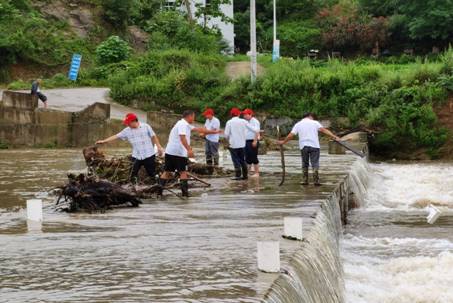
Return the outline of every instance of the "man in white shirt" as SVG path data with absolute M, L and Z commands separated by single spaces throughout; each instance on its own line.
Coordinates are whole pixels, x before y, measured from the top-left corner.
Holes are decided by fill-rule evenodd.
M 253 164 L 254 170 L 254 175 L 251 177 L 259 177 L 259 165 L 258 154 L 260 134 L 260 123 L 254 116 L 253 118 L 254 112 L 250 109 L 245 109 L 242 113 L 244 118 L 247 122 L 246 144 L 245 151 L 245 158 L 249 171 Z
M 232 108 L 229 114 L 233 117 L 226 123 L 225 132 L 225 136 L 229 141 L 229 149 L 235 170 L 235 177 L 231 178 L 234 180 L 246 180 L 248 177 L 248 170 L 247 165 L 245 161 L 245 150 L 246 142 L 247 122 L 243 119 L 239 118 L 241 111 L 237 108 Z M 242 171 L 242 177 L 240 176 Z
M 219 166 L 219 151 L 218 153 L 219 145 L 219 134 L 210 134 L 205 136 L 205 147 L 206 161 L 207 165 L 213 166 Z M 219 119 L 214 116 L 214 109 L 208 108 L 203 112 L 203 116 L 206 118 L 205 127 L 207 130 L 216 131 L 220 129 L 220 123 Z
M 190 144 L 191 131 L 195 131 L 204 134 L 217 134 L 222 132 L 219 130 L 208 130 L 205 128 L 197 128 L 192 125 L 195 119 L 195 111 L 188 110 L 184 111 L 182 119 L 177 122 L 171 130 L 165 152 L 165 164 L 164 171 L 159 180 L 160 188 L 157 195 L 162 196 L 164 187 L 171 178 L 173 172 L 179 172 L 180 184 L 183 197 L 189 197 L 188 184 L 188 176 L 187 172 L 188 158 L 193 158 L 194 154 Z
M 310 113 L 305 113 L 302 120 L 298 122 L 284 140 L 278 141 L 281 145 L 285 144 L 297 134 L 299 138 L 299 146 L 301 150 L 302 158 L 303 180 L 300 184 L 304 185 L 308 185 L 308 180 L 309 164 L 310 162 L 313 169 L 314 186 L 321 186 L 319 178 L 319 169 L 320 147 L 318 135 L 319 131 L 329 136 L 334 140 L 338 141 L 341 139 L 322 126 L 319 122 L 314 119 L 314 114 Z
M 152 180 L 155 180 L 155 156 L 156 152 L 154 146 L 155 144 L 157 146 L 159 154 L 162 155 L 163 151 L 158 138 L 151 127 L 148 123 L 139 122 L 137 116 L 133 113 L 128 113 L 123 121 L 123 124 L 128 126 L 121 131 L 121 132 L 106 139 L 97 141 L 96 144 L 104 144 L 119 139 L 126 140 L 131 144 L 133 149 L 132 154 L 133 164 L 130 177 L 131 182 L 137 182 L 138 173 L 141 167 L 144 166 L 147 173 Z

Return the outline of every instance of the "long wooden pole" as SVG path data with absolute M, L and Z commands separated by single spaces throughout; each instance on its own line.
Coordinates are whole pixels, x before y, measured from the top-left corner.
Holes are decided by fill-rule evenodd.
M 282 186 L 284 184 L 286 175 L 286 169 L 285 160 L 284 149 L 283 145 L 280 145 L 280 151 L 282 170 L 282 176 L 281 181 L 279 184 L 279 186 Z M 277 126 L 277 137 L 279 141 L 280 139 L 280 129 L 278 125 Z

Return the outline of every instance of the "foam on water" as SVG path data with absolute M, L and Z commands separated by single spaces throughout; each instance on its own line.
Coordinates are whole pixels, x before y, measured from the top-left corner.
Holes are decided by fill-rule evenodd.
M 378 165 L 372 165 L 372 175 L 364 205 L 368 210 L 383 210 L 398 209 L 402 210 L 419 209 L 423 208 L 431 204 L 442 206 L 449 208 L 453 208 L 453 168 L 449 164 L 376 164 Z
M 344 266 L 346 291 L 345 295 L 347 303 L 442 303 L 453 302 L 453 275 L 450 270 L 453 266 L 453 244 L 451 234 L 453 199 L 453 170 L 449 164 L 372 164 L 368 189 L 364 196 L 361 209 L 351 212 L 351 221 L 341 242 L 341 252 Z M 443 210 L 442 219 L 431 227 L 425 221 L 415 220 L 428 204 L 440 205 Z

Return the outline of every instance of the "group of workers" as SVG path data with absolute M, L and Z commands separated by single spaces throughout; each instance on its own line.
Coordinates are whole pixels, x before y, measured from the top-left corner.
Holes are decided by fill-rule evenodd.
M 132 147 L 133 165 L 131 171 L 131 181 L 136 183 L 139 170 L 143 166 L 150 177 L 155 178 L 160 186 L 158 194 L 162 195 L 164 189 L 176 172 L 179 176 L 182 197 L 189 197 L 188 182 L 189 177 L 188 170 L 189 158 L 195 158 L 190 139 L 192 132 L 198 132 L 205 140 L 205 152 L 207 165 L 214 166 L 219 166 L 219 146 L 221 133 L 228 141 L 230 154 L 235 170 L 234 180 L 247 180 L 253 167 L 252 177 L 259 177 L 259 167 L 258 152 L 261 135 L 260 123 L 254 116 L 254 112 L 250 109 L 241 110 L 233 107 L 230 111 L 231 118 L 226 123 L 224 132 L 222 131 L 219 119 L 215 117 L 214 109 L 208 108 L 202 114 L 207 119 L 203 127 L 192 126 L 195 120 L 195 112 L 191 110 L 184 111 L 182 117 L 171 130 L 165 151 L 161 145 L 159 139 L 149 124 L 139 121 L 137 115 L 128 112 L 122 123 L 127 126 L 121 132 L 106 139 L 97 141 L 96 144 L 104 144 L 119 139 L 128 141 Z M 308 176 L 309 162 L 313 167 L 314 185 L 319 185 L 319 166 L 320 148 L 318 136 L 318 132 L 324 133 L 336 140 L 340 139 L 316 121 L 313 114 L 307 113 L 300 122 L 298 122 L 284 140 L 278 141 L 281 145 L 285 144 L 296 135 L 299 137 L 299 145 L 302 156 L 303 178 L 301 185 L 308 185 Z M 158 178 L 156 174 L 156 154 L 165 157 L 164 171 Z

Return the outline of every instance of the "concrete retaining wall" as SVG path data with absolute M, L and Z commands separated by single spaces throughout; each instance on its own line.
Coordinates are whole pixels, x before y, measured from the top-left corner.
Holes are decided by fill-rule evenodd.
M 97 140 L 110 136 L 118 132 L 124 127 L 119 120 L 110 119 L 110 105 L 103 103 L 96 103 L 79 112 L 68 112 L 46 109 L 38 109 L 38 101 L 36 97 L 29 94 L 20 92 L 4 91 L 0 105 L 0 141 L 14 147 L 23 147 L 21 146 L 34 147 L 52 146 L 59 147 L 79 147 L 91 145 Z M 127 142 L 115 142 L 115 146 L 126 146 Z
M 82 147 L 94 144 L 98 140 L 114 135 L 124 128 L 121 121 L 110 118 L 110 104 L 104 103 L 96 103 L 78 112 L 70 112 L 38 108 L 38 99 L 27 92 L 4 91 L 0 105 L 0 142 L 13 147 L 41 147 L 45 146 L 60 147 Z M 164 112 L 147 112 L 147 119 L 161 140 L 162 144 L 166 144 L 170 130 L 181 117 L 176 114 Z M 118 140 L 108 145 L 111 147 L 128 146 L 127 142 Z

